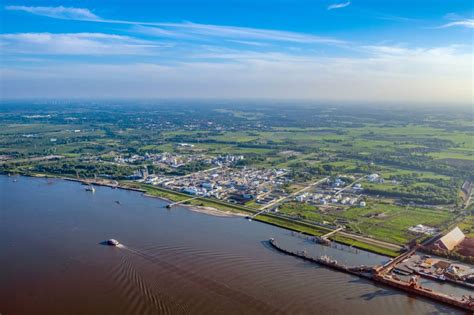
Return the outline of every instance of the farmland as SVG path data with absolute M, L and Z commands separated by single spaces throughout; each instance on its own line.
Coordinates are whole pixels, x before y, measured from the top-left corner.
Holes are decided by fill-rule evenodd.
M 307 104 L 253 104 L 244 102 L 236 107 L 226 103 L 194 104 L 161 101 L 156 104 L 142 103 L 115 103 L 93 104 L 86 102 L 36 105 L 7 103 L 0 105 L 0 172 L 5 173 L 34 174 L 86 178 L 100 177 L 119 180 L 126 180 L 145 166 L 151 174 L 187 174 L 207 168 L 207 163 L 198 161 L 169 170 L 143 159 L 132 163 L 118 163 L 118 159 L 129 157 L 168 153 L 176 157 L 197 156 L 213 157 L 228 155 L 243 156 L 232 168 L 283 169 L 287 171 L 288 182 L 279 188 L 283 193 L 289 194 L 324 176 L 347 178 L 356 178 L 373 173 L 380 174 L 381 181 L 362 181 L 363 192 L 355 196 L 366 204 L 362 208 L 360 204 L 324 206 L 310 202 L 298 202 L 290 198 L 280 205 L 278 215 L 296 222 L 335 225 L 343 223 L 350 232 L 401 245 L 424 236 L 408 232 L 409 227 L 421 224 L 444 230 L 457 220 L 461 220 L 459 226 L 471 236 L 473 229 L 472 216 L 460 196 L 462 182 L 474 180 L 474 124 L 467 109 L 460 108 L 456 111 L 374 107 L 322 106 Z M 147 188 L 152 196 L 170 197 L 167 193 Z M 251 199 L 245 206 L 256 210 L 261 206 Z M 237 210 L 222 204 L 218 205 L 214 203 L 213 207 Z M 261 219 L 277 221 L 276 217 Z

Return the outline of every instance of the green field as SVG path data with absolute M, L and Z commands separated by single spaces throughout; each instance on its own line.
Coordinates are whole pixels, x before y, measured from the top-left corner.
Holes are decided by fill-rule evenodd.
M 366 208 L 354 207 L 324 211 L 315 206 L 288 202 L 280 207 L 280 213 L 286 217 L 272 215 L 262 216 L 261 221 L 315 235 L 322 233 L 311 222 L 346 223 L 348 229 L 355 233 L 398 244 L 404 244 L 418 237 L 409 233 L 407 228 L 418 223 L 444 229 L 458 218 L 465 217 L 459 224 L 472 237 L 472 216 L 460 198 L 460 188 L 465 180 L 474 181 L 474 126 L 469 109 L 446 112 L 436 110 L 361 107 L 356 110 L 342 106 L 324 107 L 296 105 L 276 108 L 264 105 L 242 105 L 236 106 L 210 105 L 197 109 L 183 104 L 153 106 L 136 103 L 109 106 L 72 103 L 64 105 L 22 106 L 0 106 L 0 172 L 90 178 L 96 176 L 124 180 L 137 169 L 147 166 L 151 170 L 165 172 L 148 162 L 123 165 L 114 162 L 115 157 L 151 153 L 170 152 L 180 154 L 202 154 L 208 156 L 232 154 L 245 156 L 235 167 L 286 168 L 293 180 L 283 188 L 290 193 L 323 176 L 361 176 L 377 172 L 384 179 L 383 183 L 364 182 L 364 198 L 369 201 Z M 209 206 L 229 211 L 253 211 L 260 206 L 254 202 L 241 207 L 219 201 L 199 199 L 192 204 Z M 175 200 L 182 200 L 188 196 L 149 186 L 141 186 L 149 195 Z M 60 155 L 64 158 L 53 160 L 34 160 L 49 155 Z M 192 143 L 193 148 L 179 148 L 177 143 Z M 196 168 L 192 168 L 180 170 L 184 175 Z M 354 244 L 359 247 L 370 245 Z M 348 243 L 356 241 L 340 240 Z

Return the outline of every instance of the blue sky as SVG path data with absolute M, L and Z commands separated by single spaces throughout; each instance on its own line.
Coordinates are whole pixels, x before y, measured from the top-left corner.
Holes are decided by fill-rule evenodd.
M 196 1 L 5 1 L 1 0 L 1 92 L 3 98 L 29 98 L 36 97 L 59 98 L 158 98 L 167 97 L 218 98 L 274 98 L 343 101 L 449 103 L 473 104 L 473 53 L 474 9 L 471 1 L 415 1 L 377 1 L 373 0 L 335 1 L 318 0 L 308 1 L 260 0 Z

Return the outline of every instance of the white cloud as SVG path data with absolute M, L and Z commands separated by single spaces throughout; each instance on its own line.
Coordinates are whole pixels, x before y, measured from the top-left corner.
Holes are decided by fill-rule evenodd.
M 39 15 L 62 19 L 81 20 L 100 23 L 123 24 L 136 26 L 135 31 L 149 35 L 161 37 L 190 38 L 215 38 L 260 40 L 290 42 L 299 43 L 315 43 L 339 45 L 344 43 L 344 41 L 328 37 L 316 36 L 317 35 L 277 30 L 273 30 L 243 27 L 203 24 L 189 22 L 177 23 L 153 22 L 146 22 L 104 19 L 94 14 L 89 9 L 77 8 L 51 7 L 6 6 L 6 10 L 17 10 Z
M 352 3 L 349 1 L 346 2 L 333 4 L 328 6 L 327 9 L 327 10 L 340 9 L 348 6 Z
M 248 98 L 309 99 L 343 101 L 458 103 L 472 103 L 472 55 L 458 52 L 453 47 L 443 47 L 432 49 L 397 49 L 379 48 L 375 47 L 371 56 L 356 58 L 305 56 L 297 56 L 279 53 L 230 52 L 215 54 L 226 59 L 222 62 L 197 62 L 193 59 L 165 65 L 154 63 L 141 63 L 108 65 L 104 64 L 81 63 L 51 66 L 47 63 L 34 67 L 10 67 L 3 71 L 4 98 L 26 95 L 33 97 L 148 98 L 163 97 Z
M 446 28 L 450 27 L 459 26 L 469 28 L 474 28 L 474 19 L 463 19 L 465 20 L 460 20 L 451 22 L 443 25 L 438 28 Z
M 328 100 L 367 101 L 472 102 L 472 75 L 473 61 L 472 50 L 467 49 L 462 52 L 455 46 L 432 48 L 413 48 L 384 44 L 363 46 L 344 42 L 337 39 L 309 34 L 276 30 L 192 23 L 149 23 L 102 19 L 86 9 L 55 7 L 22 7 L 22 11 L 57 18 L 132 25 L 132 31 L 152 37 L 160 38 L 160 42 L 138 39 L 133 37 L 99 33 L 25 33 L 0 35 L 0 47 L 4 57 L 43 57 L 44 62 L 24 63 L 20 61 L 2 64 L 1 93 L 5 98 L 26 95 L 33 97 L 152 97 L 298 98 Z M 314 51 L 316 44 L 326 44 L 334 46 L 329 53 L 336 51 L 338 47 L 355 51 L 359 57 L 323 57 L 321 51 Z M 105 58 L 71 58 L 66 62 L 55 61 L 57 55 L 107 55 L 106 63 L 100 64 Z M 130 58 L 120 64 L 109 64 L 115 62 L 109 55 L 146 55 L 148 58 Z M 172 50 L 163 44 L 161 38 L 174 39 Z M 230 49 L 223 41 L 245 45 L 231 45 L 238 48 Z M 461 25 L 458 20 L 442 27 Z M 350 2 L 338 4 L 348 6 Z
M 229 39 L 226 41 L 249 46 L 255 46 L 260 47 L 267 46 L 268 44 L 261 42 L 254 41 L 236 40 Z
M 0 34 L 0 45 L 4 53 L 15 54 L 56 55 L 137 55 L 150 54 L 153 48 L 160 47 L 157 44 L 150 42 L 133 38 L 126 36 L 97 33 L 19 33 L 17 34 Z
M 183 23 L 159 23 L 160 26 L 164 27 L 168 27 L 182 33 L 186 33 L 192 35 L 200 35 L 210 37 L 214 37 L 236 39 L 253 39 L 273 41 L 282 41 L 300 43 L 312 43 L 335 44 L 343 44 L 345 41 L 327 37 L 322 37 L 309 34 L 292 32 L 287 31 L 273 30 L 242 27 L 216 25 L 202 24 L 189 22 Z
M 42 7 L 20 6 L 6 6 L 5 9 L 12 11 L 22 11 L 37 15 L 60 19 L 66 19 L 89 20 L 96 20 L 101 19 L 89 10 L 83 8 L 65 7 L 61 6 L 57 7 Z

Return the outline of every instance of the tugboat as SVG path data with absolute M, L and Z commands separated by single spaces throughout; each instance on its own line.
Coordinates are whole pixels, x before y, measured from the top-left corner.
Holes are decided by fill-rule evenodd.
M 109 239 L 108 241 L 107 239 L 107 245 L 112 246 L 117 246 L 121 244 L 116 240 L 114 239 Z

